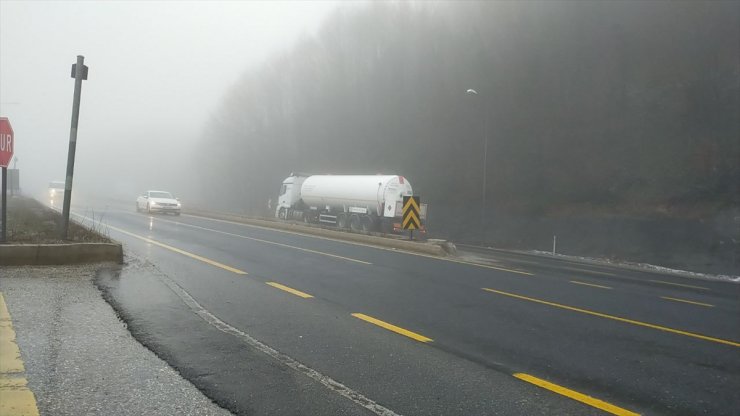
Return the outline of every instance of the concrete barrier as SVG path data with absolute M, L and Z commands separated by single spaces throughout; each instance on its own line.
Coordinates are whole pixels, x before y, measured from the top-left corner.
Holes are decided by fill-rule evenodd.
M 122 245 L 118 243 L 70 243 L 66 244 L 0 244 L 0 265 L 12 266 L 27 265 L 60 265 L 105 262 L 114 262 L 119 264 L 123 263 L 123 254 Z
M 378 235 L 355 233 L 328 229 L 318 226 L 307 224 L 300 224 L 275 220 L 260 219 L 231 214 L 189 209 L 182 213 L 203 217 L 230 221 L 262 227 L 324 237 L 339 240 L 358 243 L 435 256 L 443 256 L 448 255 L 442 244 L 402 240 L 397 238 L 383 237 Z

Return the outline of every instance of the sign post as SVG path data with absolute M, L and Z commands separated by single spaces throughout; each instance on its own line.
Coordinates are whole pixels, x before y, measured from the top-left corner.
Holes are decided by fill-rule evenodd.
M 14 133 L 11 125 L 8 119 L 4 117 L 0 117 L 0 166 L 2 169 L 2 180 L 1 189 L 2 194 L 1 215 L 2 224 L 0 232 L 0 242 L 6 242 L 7 228 L 7 169 L 14 152 Z
M 67 240 L 71 200 L 74 167 L 80 102 L 82 81 L 87 79 L 88 67 L 84 65 L 84 56 L 78 55 L 76 64 L 72 64 L 72 70 L 71 77 L 75 79 L 75 83 L 73 99 L 73 107 L 70 132 L 66 179 L 62 214 L 63 218 L 61 238 Z
M 403 196 L 402 223 L 402 228 L 405 229 L 410 230 L 410 235 L 409 233 L 410 240 L 413 240 L 413 230 L 421 228 L 420 215 L 420 196 Z

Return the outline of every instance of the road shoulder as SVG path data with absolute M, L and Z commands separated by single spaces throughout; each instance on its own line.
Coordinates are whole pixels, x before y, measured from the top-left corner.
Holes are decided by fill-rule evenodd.
M 0 287 L 13 319 L 18 345 L 24 360 L 28 385 L 36 395 L 40 414 L 67 415 L 94 414 L 118 415 L 139 414 L 174 415 L 226 415 L 230 413 L 214 404 L 173 369 L 134 339 L 109 305 L 104 300 L 92 281 L 99 264 L 85 266 L 1 267 Z

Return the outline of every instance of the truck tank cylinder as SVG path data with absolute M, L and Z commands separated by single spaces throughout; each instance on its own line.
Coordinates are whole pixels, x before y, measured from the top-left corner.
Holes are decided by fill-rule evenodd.
M 378 215 L 395 216 L 396 201 L 402 201 L 403 195 L 414 195 L 411 186 L 404 177 L 396 175 L 315 175 L 306 178 L 301 187 L 301 198 L 306 205 L 324 209 L 328 206 L 333 211 L 343 211 L 351 207 L 358 207 L 367 208 L 369 214 Z M 392 206 L 389 210 L 379 214 L 378 210 L 388 206 Z

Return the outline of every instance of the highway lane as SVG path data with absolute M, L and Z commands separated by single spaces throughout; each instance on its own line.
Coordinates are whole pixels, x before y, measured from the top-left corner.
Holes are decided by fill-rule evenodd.
M 543 270 L 502 261 L 489 268 L 200 218 L 154 217 L 111 208 L 105 215 L 113 237 L 126 242 L 128 249 L 148 259 L 214 314 L 297 359 L 349 383 L 382 403 L 405 414 L 562 413 L 587 414 L 597 409 L 514 378 L 512 374 L 524 372 L 640 413 L 671 414 L 731 414 L 738 406 L 738 324 L 737 285 L 692 280 L 700 289 L 683 286 L 685 279 L 621 271 L 616 276 L 580 265 Z M 131 236 L 131 233 L 250 273 L 244 276 Z M 432 340 L 424 343 L 356 317 L 359 313 L 387 322 Z M 264 282 L 273 282 L 315 297 L 306 299 Z M 296 342 L 295 333 L 314 341 Z M 662 297 L 691 301 L 709 306 L 669 300 Z M 346 346 L 354 346 L 348 356 Z
M 534 400 L 541 392 L 531 386 L 523 386 L 506 374 L 495 373 L 468 362 L 450 362 L 443 353 L 362 323 L 344 310 L 339 310 L 330 303 L 295 303 L 297 298 L 252 279 L 256 273 L 245 276 L 218 270 L 212 271 L 207 264 L 182 264 L 180 256 L 165 250 L 152 250 L 147 256 L 169 274 L 176 277 L 190 293 L 207 295 L 198 297 L 203 304 L 226 322 L 236 323 L 265 342 L 325 373 L 331 373 L 334 377 L 384 403 L 391 402 L 400 414 L 483 414 L 490 408 L 502 414 L 550 414 L 565 409 L 574 414 L 595 414 L 559 397 L 546 396 L 541 400 Z M 151 314 L 149 302 L 161 303 L 161 295 L 149 295 L 157 281 L 137 267 L 135 271 L 119 278 L 122 285 L 140 278 L 146 284 L 128 286 L 127 291 L 136 295 L 121 295 L 132 308 L 144 311 L 128 322 L 133 330 L 153 316 L 166 313 L 166 319 L 154 319 L 150 327 L 164 321 L 176 321 L 177 328 L 171 329 L 166 325 L 153 331 L 162 338 L 172 338 L 172 333 L 188 333 L 188 339 L 175 338 L 172 343 L 158 344 L 144 333 L 145 343 L 160 353 L 200 387 L 217 400 L 237 384 L 224 381 L 238 379 L 248 383 L 257 377 L 250 364 L 239 372 L 240 377 L 233 374 L 233 365 L 256 362 L 255 357 L 243 360 L 233 358 L 233 346 L 226 346 L 228 364 L 194 372 L 189 370 L 195 360 L 207 361 L 222 347 L 206 343 L 203 354 L 193 357 L 195 347 L 180 347 L 192 343 L 191 338 L 204 339 L 194 328 L 182 329 L 169 304 Z M 282 408 L 277 412 L 268 402 L 275 397 L 240 396 L 233 391 L 238 403 L 225 403 L 229 408 L 249 414 L 343 414 L 345 409 L 330 408 L 315 412 L 304 409 L 305 397 L 290 412 Z M 278 388 L 285 400 L 271 400 L 280 404 L 302 394 L 304 389 L 281 376 L 284 371 L 277 371 Z M 202 373 L 224 375 L 215 382 L 200 384 Z M 137 298 L 144 293 L 149 297 L 142 305 Z M 139 247 L 145 254 L 150 248 L 144 243 Z M 275 375 L 267 373 L 261 380 L 271 380 Z M 316 402 L 324 402 L 325 396 L 315 395 Z M 134 248 L 139 240 L 134 238 L 129 245 Z M 251 401 L 259 402 L 258 411 L 254 409 Z M 189 357 L 179 362 L 179 356 Z M 212 384 L 220 386 L 214 391 Z
M 623 271 L 623 275 L 607 276 L 597 271 L 595 275 L 582 264 L 577 270 L 571 267 L 537 274 L 538 279 L 555 279 L 559 284 L 567 281 L 568 285 L 556 284 L 550 286 L 542 282 L 538 285 L 544 293 L 565 288 L 563 296 L 574 295 L 564 300 L 585 302 L 582 306 L 607 306 L 605 313 L 631 313 L 633 317 L 671 326 L 675 325 L 701 332 L 706 330 L 708 325 L 715 325 L 717 333 L 728 337 L 737 334 L 737 328 L 726 324 L 733 321 L 733 316 L 737 309 L 738 285 L 729 285 L 722 283 L 691 280 L 694 287 L 688 287 L 686 280 L 662 275 L 648 277 L 628 277 L 631 273 Z M 410 275 L 419 275 L 419 269 L 413 261 L 406 261 L 409 256 L 383 250 L 360 250 L 360 255 L 355 255 L 357 246 L 341 242 L 336 242 L 223 222 L 190 217 L 186 220 L 169 217 L 155 218 L 162 224 L 176 224 L 201 232 L 227 233 L 226 237 L 258 239 L 262 242 L 272 241 L 283 245 L 290 253 L 289 245 L 305 247 L 317 243 L 324 254 L 340 255 L 341 259 L 361 264 L 371 262 L 375 267 L 362 272 L 376 273 L 392 282 Z M 521 271 L 516 266 L 498 265 L 498 269 L 478 268 L 471 270 L 469 266 L 430 258 L 437 269 L 437 274 L 420 274 L 426 284 L 440 276 L 442 285 L 448 284 L 448 278 L 464 274 L 465 280 L 457 283 L 475 287 L 485 285 L 490 272 L 508 268 L 513 271 L 508 277 L 514 278 L 528 275 L 514 272 Z M 676 308 L 663 297 L 710 305 L 716 310 L 708 311 L 699 308 L 689 315 L 674 314 Z M 353 286 L 365 284 L 367 290 L 375 290 L 377 280 L 361 277 Z M 602 294 L 591 292 L 592 287 L 612 289 L 616 292 Z M 715 314 L 725 313 L 724 319 L 710 319 L 706 314 Z M 234 226 L 249 230 L 249 236 L 235 232 Z M 626 302 L 625 296 L 640 296 L 639 301 Z M 582 284 L 585 288 L 570 288 L 570 284 Z M 604 279 L 621 281 L 619 285 L 612 282 L 604 283 Z M 402 276 L 393 275 L 398 270 Z M 269 268 L 280 266 L 272 263 Z M 261 254 L 255 258 L 264 259 Z M 329 256 L 330 260 L 340 260 Z M 732 290 L 723 289 L 726 285 Z M 631 272 L 638 275 L 642 272 Z
M 627 268 L 609 264 L 588 262 L 579 262 L 565 258 L 557 257 L 543 257 L 527 253 L 523 253 L 506 250 L 501 250 L 465 245 L 460 245 L 461 252 L 474 257 L 476 253 L 494 256 L 498 259 L 513 265 L 517 265 L 531 269 L 550 273 L 560 271 L 582 272 L 603 277 L 624 280 L 632 280 L 643 285 L 652 285 L 656 287 L 674 286 L 695 291 L 715 290 L 721 292 L 727 289 L 726 283 L 720 281 L 708 280 L 686 277 L 663 273 L 658 270 L 652 271 L 641 268 Z M 738 291 L 729 291 L 726 295 L 736 297 Z

